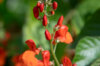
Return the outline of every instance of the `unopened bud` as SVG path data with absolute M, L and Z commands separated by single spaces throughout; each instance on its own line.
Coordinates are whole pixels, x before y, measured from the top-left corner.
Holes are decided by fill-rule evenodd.
M 47 16 L 45 14 L 43 17 L 43 23 L 42 21 L 43 26 L 47 26 Z
M 61 26 L 64 19 L 64 18 L 65 17 L 61 16 L 58 21 L 57 25 Z
M 38 19 L 39 15 L 39 11 L 37 6 L 33 8 L 33 13 L 35 18 Z
M 43 12 L 44 8 L 44 3 L 41 3 L 40 6 L 40 12 Z
M 58 5 L 56 1 L 54 1 L 53 4 L 53 9 L 56 10 Z
M 51 34 L 50 33 L 46 28 L 45 32 L 45 36 L 47 40 L 51 40 Z

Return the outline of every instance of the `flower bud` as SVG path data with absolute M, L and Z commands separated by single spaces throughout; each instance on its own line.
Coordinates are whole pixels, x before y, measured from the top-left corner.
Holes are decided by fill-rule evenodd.
M 38 19 L 39 15 L 39 11 L 37 6 L 33 8 L 33 13 L 35 18 Z
M 53 11 L 51 11 L 51 15 L 54 15 L 56 13 Z
M 45 36 L 47 40 L 51 40 L 51 34 L 50 33 L 46 28 L 45 32 Z
M 54 1 L 53 4 L 53 9 L 56 10 L 58 5 L 56 1 Z
M 40 7 L 41 3 L 39 1 L 37 4 L 38 9 Z
M 58 21 L 57 25 L 61 26 L 64 19 L 64 18 L 65 17 L 61 16 Z
M 44 8 L 44 3 L 41 3 L 40 6 L 40 12 L 43 12 Z
M 43 26 L 47 26 L 47 16 L 45 14 L 43 17 L 43 23 L 42 21 L 43 25 Z

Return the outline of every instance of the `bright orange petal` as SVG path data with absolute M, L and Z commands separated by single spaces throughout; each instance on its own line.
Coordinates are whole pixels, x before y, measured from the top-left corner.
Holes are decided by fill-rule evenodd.
M 22 56 L 22 60 L 25 65 L 28 66 L 37 66 L 38 64 L 38 60 L 39 59 L 35 58 L 35 52 L 31 51 L 32 50 L 28 50 L 24 52 Z
M 68 32 L 67 31 L 66 36 L 65 43 L 69 44 L 74 41 L 73 40 L 73 39 L 70 33 Z

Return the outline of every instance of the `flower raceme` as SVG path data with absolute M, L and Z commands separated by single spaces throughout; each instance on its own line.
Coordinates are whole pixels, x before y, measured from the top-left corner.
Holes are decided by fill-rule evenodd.
M 51 15 L 54 15 L 55 14 L 54 10 L 56 10 L 58 5 L 56 1 L 52 2 L 54 3 L 52 5 L 51 2 L 44 4 L 44 1 L 38 1 L 37 5 L 33 8 L 33 13 L 35 18 L 38 19 L 39 19 L 39 10 L 41 13 L 45 13 L 46 15 L 50 12 L 45 11 L 44 9 L 46 6 L 47 4 L 49 8 L 49 6 L 53 8 L 50 9 Z M 47 13 L 46 14 L 46 12 L 47 12 Z M 41 18 L 42 18 L 42 17 L 41 16 Z

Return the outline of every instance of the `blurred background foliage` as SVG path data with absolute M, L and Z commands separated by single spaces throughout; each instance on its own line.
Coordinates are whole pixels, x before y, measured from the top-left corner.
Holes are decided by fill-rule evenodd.
M 100 52 L 99 54 L 100 46 L 100 0 L 51 0 L 53 1 L 57 1 L 58 3 L 58 7 L 55 13 L 55 15 L 49 18 L 49 24 L 47 28 L 48 28 L 51 33 L 53 32 L 53 26 L 57 23 L 58 19 L 61 15 L 64 15 L 65 18 L 63 23 L 67 25 L 69 27 L 69 31 L 70 31 L 72 35 L 74 40 L 72 44 L 68 45 L 63 43 L 59 43 L 57 47 L 56 54 L 59 61 L 61 61 L 61 58 L 63 55 L 67 55 L 70 59 L 71 58 L 74 64 L 75 62 L 77 65 L 78 66 L 99 66 L 100 64 Z M 35 42 L 37 46 L 42 46 L 44 49 L 49 50 L 49 43 L 45 38 L 44 33 L 45 29 L 42 25 L 42 22 L 39 21 L 34 18 L 33 13 L 33 8 L 37 3 L 38 0 L 0 0 L 0 46 L 4 48 L 6 48 L 5 49 L 7 53 L 7 57 L 5 66 L 10 66 L 12 65 L 11 60 L 12 57 L 23 52 L 27 49 L 28 49 L 27 45 L 25 44 L 25 40 L 29 39 L 33 39 Z M 6 47 L 2 46 L 2 39 L 4 39 L 6 31 L 7 33 L 8 31 L 11 35 L 11 38 L 8 42 L 7 46 Z

